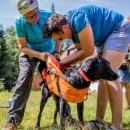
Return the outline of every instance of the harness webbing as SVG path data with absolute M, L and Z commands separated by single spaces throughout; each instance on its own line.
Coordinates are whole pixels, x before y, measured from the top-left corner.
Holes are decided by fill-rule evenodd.
M 82 70 L 78 72 L 84 79 L 84 80 L 89 81 L 91 80 L 86 76 Z

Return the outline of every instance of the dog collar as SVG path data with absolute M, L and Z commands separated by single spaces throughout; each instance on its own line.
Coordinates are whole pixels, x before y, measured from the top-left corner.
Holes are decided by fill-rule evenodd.
M 84 79 L 84 80 L 89 81 L 91 80 L 86 76 L 82 70 L 78 72 Z

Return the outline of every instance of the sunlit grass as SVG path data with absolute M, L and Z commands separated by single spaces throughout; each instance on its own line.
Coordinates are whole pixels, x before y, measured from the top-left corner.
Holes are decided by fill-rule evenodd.
M 31 130 L 35 128 L 35 126 L 39 109 L 40 100 L 41 96 L 41 92 L 39 91 L 35 91 L 37 92 L 32 91 L 29 99 L 28 102 L 26 109 L 24 118 L 20 127 L 20 130 Z M 41 124 L 42 129 L 45 130 L 57 130 L 58 128 L 53 126 L 52 128 L 54 110 L 55 108 L 54 102 L 52 97 L 51 97 L 46 105 L 42 115 Z M 89 95 L 88 99 L 89 100 L 85 101 L 84 120 L 86 121 L 91 120 L 95 118 L 96 104 L 96 96 L 97 98 L 96 92 L 95 94 Z M 125 130 L 130 130 L 130 110 L 127 110 L 125 109 L 126 105 L 126 101 L 124 101 L 123 118 L 123 119 Z M 12 93 L 5 91 L 1 91 L 0 94 L 0 105 L 5 105 L 7 102 L 10 97 L 11 99 Z M 9 109 L 0 109 L 0 130 L 2 127 L 6 122 L 6 116 Z M 105 116 L 105 121 L 109 123 L 110 123 L 111 119 L 111 115 L 109 106 L 108 105 L 107 110 Z M 72 114 L 76 119 L 77 117 L 77 115 L 76 104 L 69 104 L 71 105 L 71 110 Z M 71 128 L 67 128 L 67 130 L 74 130 L 77 128 L 73 127 L 69 127 Z

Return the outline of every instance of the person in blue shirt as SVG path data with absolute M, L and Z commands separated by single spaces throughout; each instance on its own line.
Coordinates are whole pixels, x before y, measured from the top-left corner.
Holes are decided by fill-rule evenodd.
M 4 126 L 3 130 L 17 130 L 18 126 L 21 122 L 23 118 L 26 105 L 28 98 L 30 94 L 31 87 L 33 75 L 37 64 L 39 62 L 45 66 L 45 62 L 49 53 L 53 53 L 59 51 L 52 38 L 44 38 L 42 34 L 42 29 L 43 25 L 47 22 L 47 20 L 52 13 L 52 12 L 47 11 L 43 10 L 39 10 L 37 0 L 17 0 L 17 4 L 18 10 L 22 16 L 16 20 L 15 26 L 16 36 L 19 48 L 21 52 L 20 56 L 19 57 L 19 71 L 20 69 L 18 80 L 16 84 L 16 88 L 14 93 L 13 95 L 13 99 L 14 103 L 11 109 L 8 114 L 7 120 L 7 124 Z
M 68 56 L 61 61 L 60 60 L 61 67 L 65 67 L 78 62 L 87 58 L 94 56 L 95 50 L 95 46 L 96 48 L 96 52 L 101 55 L 110 62 L 110 65 L 113 70 L 117 73 L 120 66 L 124 58 L 128 48 L 128 44 L 130 43 L 130 24 L 127 19 L 124 18 L 124 16 L 116 12 L 106 8 L 93 5 L 88 5 L 76 9 L 70 10 L 66 15 L 58 14 L 51 15 L 47 23 L 46 27 L 44 27 L 43 34 L 46 37 L 51 37 L 55 39 L 56 41 L 61 40 L 68 39 L 72 39 L 77 49 L 77 52 L 73 54 Z M 122 90 L 121 85 L 118 80 L 114 81 L 110 81 L 100 80 L 99 85 L 100 85 L 98 93 L 97 105 L 96 120 L 92 121 L 90 121 L 86 127 L 90 130 L 97 130 L 104 126 L 105 127 L 106 127 L 103 122 L 103 120 L 106 108 L 107 103 L 104 103 L 107 97 L 108 96 L 110 103 L 112 114 L 112 125 L 110 129 L 118 130 L 122 130 Z

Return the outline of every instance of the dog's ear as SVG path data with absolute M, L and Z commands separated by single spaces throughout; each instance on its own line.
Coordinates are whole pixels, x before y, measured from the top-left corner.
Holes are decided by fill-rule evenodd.
M 101 60 L 104 58 L 100 55 L 96 57 L 97 61 L 98 64 L 98 62 L 101 63 Z
M 96 56 L 96 57 L 92 59 L 92 65 L 95 65 L 93 64 L 98 65 L 99 65 L 101 61 L 101 56 Z
M 104 63 L 110 64 L 110 62 L 101 56 L 99 56 L 101 55 L 97 56 L 97 61 L 98 59 L 97 63 L 101 64 L 105 64 Z
M 98 59 L 102 59 L 103 57 L 100 55 L 97 56 Z

